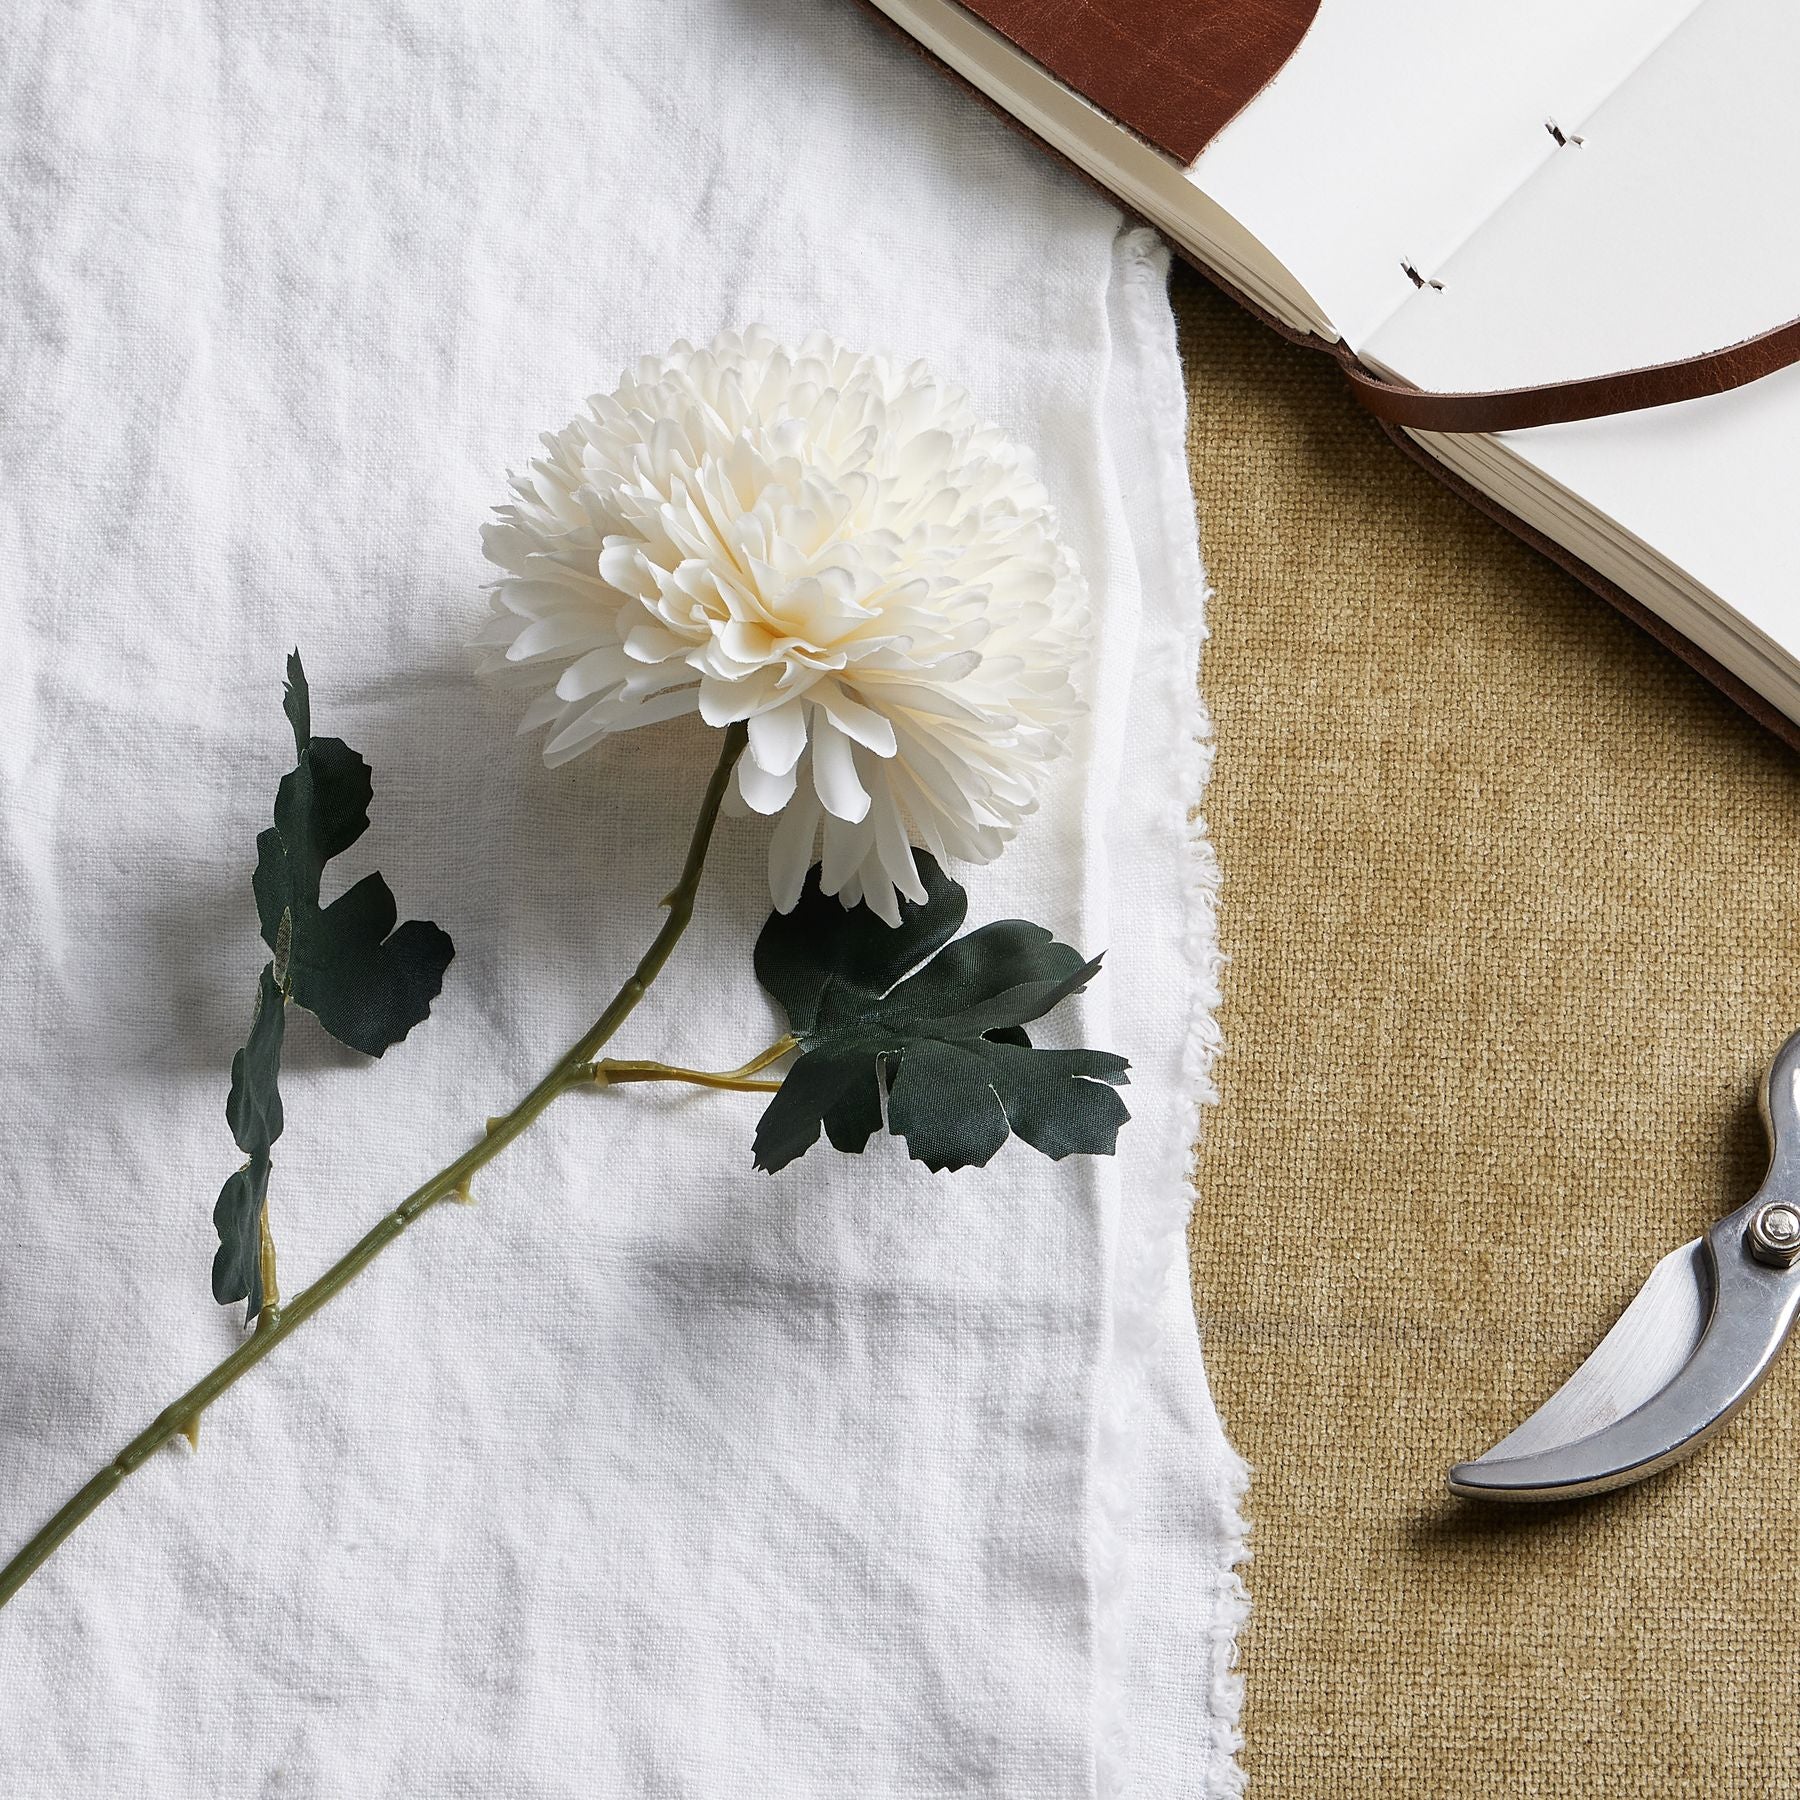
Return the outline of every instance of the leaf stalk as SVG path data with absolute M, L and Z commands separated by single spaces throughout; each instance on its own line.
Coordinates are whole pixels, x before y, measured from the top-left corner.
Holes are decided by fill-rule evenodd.
M 782 1084 L 780 1080 L 757 1080 L 752 1077 L 798 1047 L 798 1040 L 789 1033 L 744 1064 L 728 1071 L 702 1071 L 659 1061 L 602 1059 L 590 1065 L 589 1078 L 600 1087 L 637 1082 L 674 1081 L 715 1089 L 752 1092 L 776 1092 Z

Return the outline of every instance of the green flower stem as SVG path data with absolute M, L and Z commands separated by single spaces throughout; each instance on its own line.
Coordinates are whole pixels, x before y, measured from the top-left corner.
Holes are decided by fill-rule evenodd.
M 782 1084 L 780 1080 L 756 1080 L 751 1077 L 797 1047 L 799 1041 L 791 1035 L 786 1035 L 750 1061 L 733 1070 L 716 1072 L 696 1070 L 657 1061 L 601 1060 L 591 1065 L 590 1080 L 601 1087 L 634 1082 L 677 1081 L 714 1089 L 754 1092 L 776 1092 Z
M 0 1607 L 4 1607 L 53 1552 L 140 1466 L 179 1434 L 195 1438 L 204 1411 L 357 1276 L 425 1212 L 446 1199 L 466 1197 L 471 1177 L 521 1134 L 566 1090 L 593 1082 L 596 1053 L 619 1029 L 662 969 L 690 921 L 707 851 L 731 774 L 748 738 L 745 725 L 731 725 L 705 793 L 679 883 L 664 902 L 668 915 L 633 972 L 589 1030 L 511 1112 L 489 1121 L 486 1137 L 409 1195 L 311 1285 L 297 1293 L 271 1319 L 163 1412 L 54 1514 L 0 1571 Z

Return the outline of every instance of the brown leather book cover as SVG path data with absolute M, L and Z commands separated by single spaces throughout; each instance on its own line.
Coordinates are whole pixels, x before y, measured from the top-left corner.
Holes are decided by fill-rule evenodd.
M 964 0 L 968 10 L 1101 110 L 1184 164 L 1193 162 L 1218 131 L 1260 92 L 1289 59 L 1316 16 L 1319 0 L 1028 0 Z
M 1190 163 L 1220 129 L 1260 92 L 1298 46 L 1319 8 L 1315 0 L 1055 0 L 961 0 L 961 4 L 1067 85 L 1164 152 Z M 1396 444 L 1454 491 L 1587 586 L 1687 663 L 1792 750 L 1800 753 L 1800 726 L 1681 633 L 1584 561 L 1474 488 L 1426 451 L 1387 415 L 1395 405 L 1380 382 L 1344 349 L 1295 331 L 1273 317 L 1212 268 L 1170 244 L 1200 275 L 1290 342 L 1338 359 L 1355 386 L 1375 392 L 1384 429 Z M 1131 209 L 1089 172 L 1043 143 L 1010 113 L 926 50 L 870 0 L 862 4 L 928 62 L 1129 214 Z M 1749 349 L 1753 376 L 1795 360 L 1800 328 L 1792 324 L 1751 343 L 1690 360 L 1688 366 L 1704 366 Z M 1440 413 L 1462 402 L 1479 403 L 1459 428 L 1487 429 L 1480 410 L 1507 396 L 1417 396 Z M 1771 357 L 1756 346 L 1783 339 L 1783 354 Z M 1420 422 L 1443 429 L 1444 421 L 1434 416 Z

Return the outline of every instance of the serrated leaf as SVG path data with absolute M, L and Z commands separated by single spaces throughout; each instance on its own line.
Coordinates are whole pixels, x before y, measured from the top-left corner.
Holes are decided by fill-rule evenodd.
M 248 1319 L 255 1320 L 264 1303 L 261 1263 L 262 1228 L 271 1168 L 270 1150 L 284 1127 L 278 1077 L 285 1022 L 285 1003 L 272 963 L 265 966 L 260 979 L 255 1014 L 247 1042 L 234 1056 L 226 1112 L 233 1139 L 249 1160 L 226 1180 L 213 1212 L 220 1243 L 213 1266 L 213 1292 L 220 1305 L 246 1300 Z
M 1114 1085 L 1127 1080 L 1127 1061 L 1111 1053 L 1020 1048 L 987 1040 L 976 1050 L 964 1042 L 925 1040 L 910 1046 L 888 1096 L 889 1129 L 906 1139 L 910 1154 L 934 1170 L 984 1164 L 1010 1132 L 1055 1161 L 1071 1154 L 1113 1154 L 1118 1130 L 1130 1116 Z
M 866 924 L 875 917 L 865 908 L 846 909 L 820 892 L 818 868 L 810 873 L 801 898 L 791 912 L 771 914 L 753 950 L 756 977 L 786 1011 L 792 1031 L 802 1038 L 850 1020 L 953 938 L 966 916 L 966 892 L 924 851 L 915 860 L 928 897 L 922 903 L 900 900 L 900 924 L 874 932 Z
M 297 754 L 303 753 L 311 737 L 310 714 L 310 695 L 297 649 L 289 653 L 287 665 L 287 678 L 284 688 L 283 708 L 295 736 Z
M 756 943 L 755 971 L 782 1006 L 803 1051 L 758 1123 L 755 1165 L 774 1172 L 806 1152 L 823 1132 L 838 1149 L 860 1152 L 884 1122 L 932 1170 L 984 1165 L 1013 1134 L 1055 1160 L 1071 1154 L 1111 1154 L 1128 1111 L 1114 1089 L 1127 1080 L 1128 1063 L 1114 1054 L 1090 1050 L 1043 1050 L 1032 1046 L 1026 1026 L 1087 985 L 1101 967 L 1033 923 L 1007 919 L 955 938 L 966 915 L 966 894 L 928 854 L 919 851 L 916 862 L 927 894 L 923 903 L 902 902 L 900 925 L 891 928 L 863 905 L 847 909 L 823 894 L 815 867 L 794 910 L 770 917 Z
M 221 1244 L 215 1255 L 212 1280 L 214 1297 L 222 1306 L 245 1300 L 247 1322 L 253 1322 L 262 1312 L 265 1298 L 261 1266 L 261 1234 L 272 1162 L 266 1154 L 258 1154 L 227 1178 L 215 1205 L 213 1219 Z
M 927 966 L 900 984 L 881 1003 L 885 1017 L 908 1023 L 934 1038 L 962 1039 L 1021 1028 L 1085 986 L 1100 969 L 1100 958 L 1086 961 L 1072 948 L 1056 941 L 1048 930 L 1021 920 L 1006 920 L 985 926 L 946 946 Z
M 299 761 L 279 785 L 272 826 L 257 837 L 258 861 L 253 884 L 264 939 L 274 955 L 276 976 L 289 997 L 312 1012 L 332 1035 L 352 1048 L 378 1057 L 426 1017 L 455 951 L 449 937 L 436 924 L 411 920 L 396 929 L 397 905 L 382 876 L 369 874 L 328 906 L 319 905 L 324 866 L 360 839 L 368 827 L 373 778 L 366 762 L 339 739 L 311 736 L 309 691 L 297 651 L 289 659 L 284 709 L 294 730 Z
M 278 1079 L 285 1024 L 285 1005 L 271 962 L 262 969 L 251 1030 L 245 1045 L 234 1055 L 230 1090 L 227 1101 L 227 1119 L 235 1142 L 245 1153 L 268 1152 L 284 1127 Z
M 754 1165 L 773 1172 L 805 1153 L 826 1129 L 835 1149 L 858 1154 L 883 1124 L 880 1087 L 879 1043 L 853 1041 L 807 1051 L 793 1064 L 758 1122 L 753 1145 Z

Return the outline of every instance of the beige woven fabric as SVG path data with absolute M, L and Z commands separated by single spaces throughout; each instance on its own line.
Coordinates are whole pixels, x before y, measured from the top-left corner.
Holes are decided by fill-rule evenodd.
M 1254 1467 L 1245 1758 L 1254 1791 L 1271 1796 L 1769 1796 L 1800 1794 L 1800 1354 L 1789 1359 L 1726 1437 L 1684 1468 L 1623 1496 L 1545 1511 L 1480 1511 L 1445 1494 L 1443 1468 L 1508 1430 L 1590 1350 L 1658 1256 L 1749 1195 L 1765 1161 L 1753 1094 L 1760 1067 L 1800 1018 L 1800 765 L 1669 655 L 1413 466 L 1358 411 L 1331 365 L 1284 344 L 1185 273 L 1176 283 L 1190 391 L 1192 473 L 1215 598 L 1205 676 L 1221 746 L 1207 808 L 1225 871 L 1225 1101 L 1207 1125 L 1192 1260 L 1209 1366 L 1228 1427 Z

